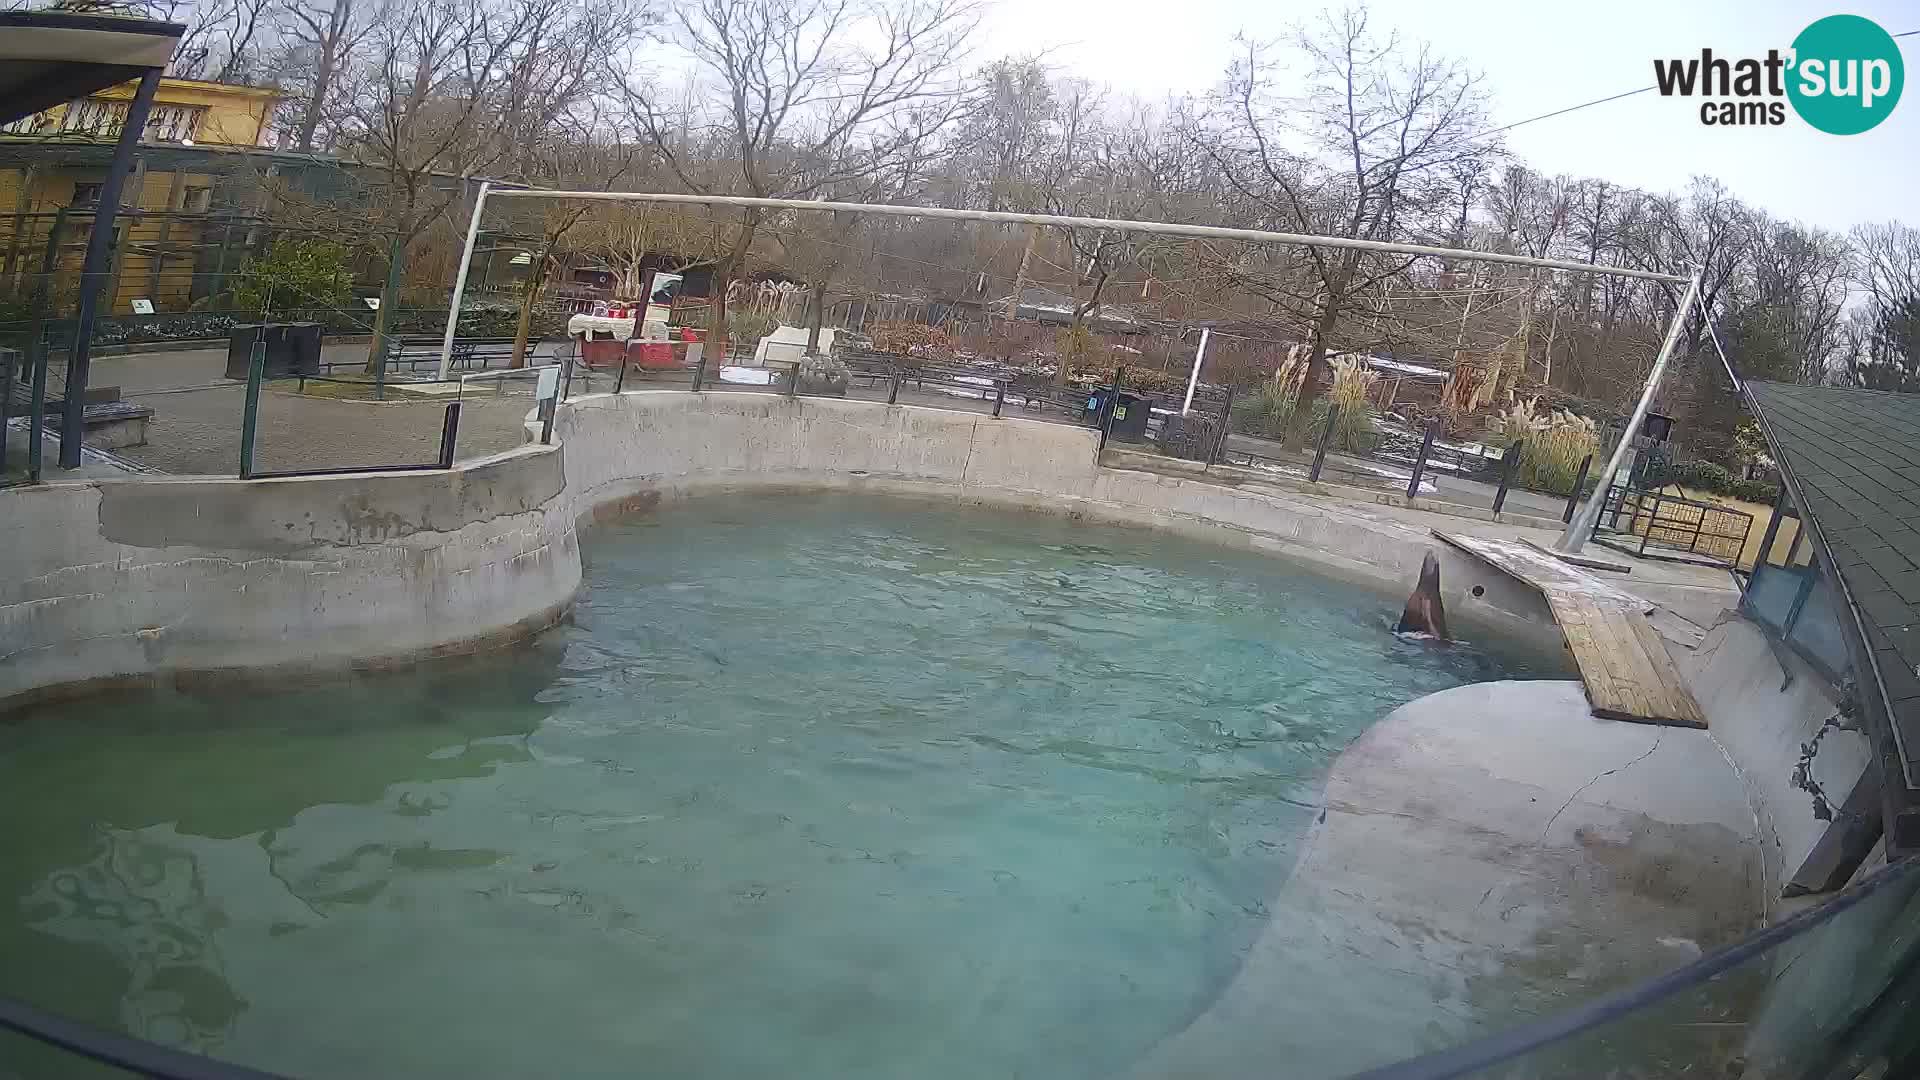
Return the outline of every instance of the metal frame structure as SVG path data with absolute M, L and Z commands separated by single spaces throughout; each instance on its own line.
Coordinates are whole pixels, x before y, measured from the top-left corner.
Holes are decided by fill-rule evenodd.
M 1578 553 L 1597 522 L 1605 494 L 1624 459 L 1632 434 L 1643 424 L 1690 312 L 1697 306 L 1700 293 L 1700 271 L 1687 275 L 1501 253 L 1320 235 L 1162 222 L 918 206 L 669 193 L 517 189 L 495 190 L 484 182 L 477 192 L 456 276 L 442 342 L 439 377 L 446 379 L 452 362 L 452 344 L 481 220 L 488 198 L 528 198 L 734 207 L 748 209 L 860 214 L 1110 230 L 1121 232 L 1385 252 L 1634 278 L 1687 286 L 1623 437 L 1599 478 L 1595 489 L 1555 546 L 1565 553 Z

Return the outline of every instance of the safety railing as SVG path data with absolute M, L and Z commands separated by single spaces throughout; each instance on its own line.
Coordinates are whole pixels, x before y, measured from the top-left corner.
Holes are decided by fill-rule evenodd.
M 1676 559 L 1732 568 L 1739 564 L 1755 522 L 1752 515 L 1737 509 L 1663 493 L 1615 485 L 1607 494 L 1594 535 L 1595 542 L 1641 557 Z

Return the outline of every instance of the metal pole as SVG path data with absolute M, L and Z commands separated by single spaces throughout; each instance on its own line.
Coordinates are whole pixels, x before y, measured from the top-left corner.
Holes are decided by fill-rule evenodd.
M 1181 411 L 1184 417 L 1190 410 L 1210 335 L 1210 327 L 1203 327 L 1201 339 L 1195 354 Z
M 897 397 L 901 383 L 901 374 L 897 364 L 893 368 L 890 379 L 890 387 L 887 404 L 892 405 L 897 404 Z
M 1521 450 L 1522 442 L 1516 441 L 1508 447 L 1503 456 L 1501 480 L 1492 507 L 1492 513 L 1496 516 L 1502 512 L 1512 481 Z
M 1184 236 L 1434 256 L 1457 260 L 1531 266 L 1680 283 L 1688 281 L 1683 276 L 1623 267 L 1383 241 L 1175 223 L 903 205 L 663 193 L 511 189 L 492 192 L 492 197 L 558 198 L 593 201 L 633 201 L 702 206 L 715 206 L 969 220 L 1132 233 Z
M 16 375 L 21 353 L 10 349 L 0 349 L 0 365 L 5 366 L 4 374 L 0 376 L 0 476 L 5 474 L 7 455 L 7 437 L 11 398 L 16 384 Z
M 1234 387 L 1229 383 L 1221 416 L 1220 432 L 1207 461 L 1207 468 L 1216 464 L 1224 450 L 1231 433 L 1231 409 L 1235 391 Z
M 477 191 L 452 294 L 448 318 L 444 330 L 437 378 L 444 382 L 450 372 L 452 344 L 455 336 L 458 317 L 483 211 L 491 186 L 491 181 L 483 181 Z
M 996 380 L 996 394 L 992 414 L 992 418 L 1000 418 L 1006 394 L 1006 380 Z
M 1429 421 L 1420 448 L 1414 464 L 1407 491 L 1407 498 L 1411 500 L 1416 499 L 1428 457 L 1435 439 L 1438 421 Z
M 1580 494 L 1588 475 L 1594 455 L 1588 454 L 1583 459 L 1579 468 L 1562 520 L 1569 523 L 1573 521 L 1575 510 L 1579 503 Z
M 1327 419 L 1317 445 L 1315 455 L 1310 470 L 1309 481 L 1317 484 L 1320 478 L 1334 428 L 1337 421 L 1340 409 L 1339 404 L 1330 404 Z
M 1124 374 L 1124 365 L 1116 368 L 1111 388 L 1102 410 L 1098 448 L 1103 451 L 1109 437 L 1116 413 L 1118 409 Z
M 1557 550 L 1571 554 L 1579 552 L 1597 524 L 1603 501 L 1634 437 L 1641 429 L 1668 363 L 1678 343 L 1686 319 L 1693 309 L 1700 290 L 1701 271 L 1696 269 L 1680 302 L 1637 405 L 1600 477 L 1596 489 L 1555 545 Z M 1576 485 L 1575 498 L 1580 493 Z
M 442 435 L 440 448 L 439 465 L 441 469 L 451 469 L 454 463 L 458 429 L 461 412 L 461 402 L 449 402 L 444 413 Z
M 131 160 L 143 132 L 161 75 L 160 69 L 150 68 L 143 74 L 124 119 L 108 173 L 103 183 L 82 270 L 79 296 L 76 307 L 74 336 L 69 352 L 60 443 L 60 465 L 67 469 L 79 468 L 84 431 L 85 392 L 88 385 L 91 331 L 101 293 L 111 270 L 109 248 L 115 232 L 115 222 Z
M 46 329 L 43 321 L 36 321 L 32 348 L 35 354 L 29 357 L 33 367 L 30 411 L 28 458 L 28 480 L 37 484 L 41 480 L 45 421 L 45 402 L 50 350 L 46 346 Z
M 693 391 L 700 391 L 703 386 L 706 357 L 703 348 L 697 361 L 694 372 L 692 386 Z
M 251 479 L 254 471 L 254 454 L 257 429 L 257 415 L 266 354 L 266 346 L 263 340 L 256 340 L 250 351 L 248 380 L 244 397 L 240 452 L 239 475 L 240 479 Z

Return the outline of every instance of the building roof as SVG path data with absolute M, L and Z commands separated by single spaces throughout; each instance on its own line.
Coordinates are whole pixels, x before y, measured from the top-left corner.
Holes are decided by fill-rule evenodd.
M 22 12 L 0 12 L 0 123 L 7 123 L 128 80 L 167 63 L 185 26 L 154 20 L 48 11 Z
M 1855 641 L 1855 655 L 1871 664 L 1873 672 L 1855 671 L 1863 692 L 1880 697 L 1908 788 L 1920 788 L 1920 395 L 1748 381 L 1745 388 L 1801 513 L 1813 521 L 1814 534 L 1857 616 L 1864 641 Z

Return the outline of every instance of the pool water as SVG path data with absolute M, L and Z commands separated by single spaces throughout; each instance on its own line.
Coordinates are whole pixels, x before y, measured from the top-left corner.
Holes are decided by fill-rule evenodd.
M 572 623 L 520 649 L 399 674 L 258 693 L 122 695 L 27 712 L 0 724 L 0 992 L 166 1044 L 301 1076 L 1094 1077 L 1118 1072 L 1183 1025 L 1230 979 L 1317 812 L 1318 783 L 1342 746 L 1401 702 L 1466 681 L 1562 674 L 1554 663 L 1485 642 L 1440 648 L 1391 635 L 1402 598 L 1329 580 L 1289 563 L 1149 532 L 907 501 L 767 495 L 707 498 L 588 532 L 588 587 Z M 34 1076 L 58 1067 L 6 1042 Z

